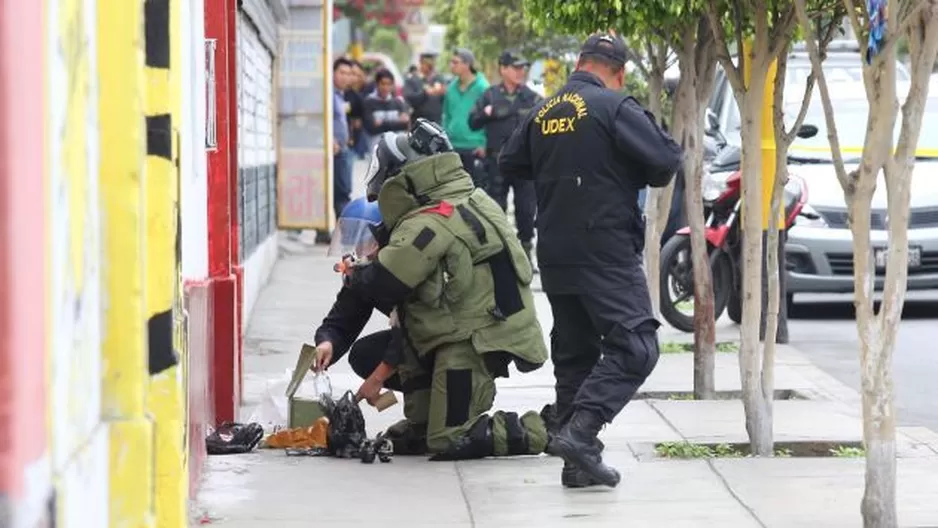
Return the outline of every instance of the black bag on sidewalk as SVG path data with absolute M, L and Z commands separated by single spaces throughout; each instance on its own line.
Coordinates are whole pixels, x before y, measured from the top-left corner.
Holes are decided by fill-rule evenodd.
M 206 448 L 209 455 L 239 454 L 251 452 L 258 444 L 263 437 L 263 429 L 258 423 L 245 424 L 226 422 L 206 437 Z
M 363 414 L 352 391 L 347 391 L 340 400 L 327 402 L 327 409 L 330 426 L 327 441 L 330 454 L 340 458 L 354 458 L 359 457 L 360 451 L 366 439 L 365 423 Z

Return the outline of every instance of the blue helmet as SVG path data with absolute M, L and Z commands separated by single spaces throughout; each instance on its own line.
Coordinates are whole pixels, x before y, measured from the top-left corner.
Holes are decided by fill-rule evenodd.
M 378 224 L 382 222 L 381 214 L 377 202 L 369 202 L 366 198 L 362 197 L 350 201 L 343 209 L 340 215 L 340 219 L 353 219 L 362 220 L 374 224 Z
M 329 251 L 329 256 L 341 256 L 353 254 L 359 257 L 368 256 L 378 249 L 378 242 L 374 235 L 374 228 L 383 222 L 377 202 L 370 202 L 363 197 L 351 201 L 342 210 L 333 233 Z

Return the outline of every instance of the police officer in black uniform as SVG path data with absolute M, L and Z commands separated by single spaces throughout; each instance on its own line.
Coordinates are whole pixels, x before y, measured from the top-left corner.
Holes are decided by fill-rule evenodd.
M 656 365 L 659 349 L 656 331 L 660 323 L 654 318 L 642 264 L 644 244 L 644 220 L 636 198 L 641 187 L 665 187 L 682 164 L 683 151 L 634 98 L 622 94 L 627 50 L 621 39 L 604 33 L 590 36 L 582 46 L 577 67 L 565 86 L 533 111 L 515 131 L 499 156 L 499 167 L 504 177 L 534 179 L 538 203 L 538 254 L 544 291 L 548 294 L 555 322 L 550 341 L 556 381 L 556 425 L 561 428 L 552 441 L 552 451 L 566 459 L 562 479 L 579 467 L 597 483 L 614 486 L 620 481 L 619 472 L 603 463 L 597 433 L 623 409 Z
M 486 168 L 492 186 L 490 195 L 506 211 L 509 188 L 513 189 L 516 225 L 519 239 L 530 260 L 533 245 L 536 198 L 533 182 L 526 179 L 504 178 L 498 169 L 497 157 L 501 149 L 520 122 L 541 99 L 538 94 L 525 85 L 526 70 L 529 65 L 527 60 L 513 51 L 505 51 L 499 58 L 499 66 L 502 82 L 488 88 L 477 102 L 469 117 L 469 126 L 474 130 L 485 129 L 487 139 Z

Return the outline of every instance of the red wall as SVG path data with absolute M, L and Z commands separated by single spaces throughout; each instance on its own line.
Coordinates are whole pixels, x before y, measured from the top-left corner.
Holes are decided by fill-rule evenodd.
M 43 80 L 43 3 L 36 0 L 4 0 L 0 15 L 0 290 L 3 294 L 0 298 L 0 496 L 7 494 L 15 500 L 22 495 L 22 471 L 29 463 L 38 459 L 46 452 L 45 420 L 46 416 L 45 369 L 46 348 L 45 331 L 46 266 L 45 257 L 46 232 L 44 179 Z
M 205 0 L 205 38 L 216 40 L 215 66 L 217 131 L 217 149 L 208 153 L 208 227 L 209 283 L 208 290 L 211 314 L 211 340 L 213 348 L 211 389 L 215 422 L 235 421 L 241 398 L 240 283 L 238 262 L 237 187 L 237 104 L 235 79 L 236 6 L 237 0 Z

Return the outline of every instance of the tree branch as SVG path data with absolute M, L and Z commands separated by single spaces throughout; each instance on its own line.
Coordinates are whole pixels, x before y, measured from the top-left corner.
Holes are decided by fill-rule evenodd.
M 929 90 L 930 73 L 938 52 L 938 16 L 934 13 L 926 20 L 919 18 L 916 22 L 916 26 L 925 35 L 914 51 L 911 69 L 911 82 L 908 93 L 902 106 L 902 121 L 894 158 L 899 163 L 904 163 L 913 158 L 917 147 L 922 125 L 923 111 Z
M 741 76 L 745 76 L 747 62 L 750 58 L 745 56 L 743 34 L 743 24 L 742 9 L 740 0 L 732 0 L 734 17 L 734 32 L 737 44 L 738 70 Z M 722 28 L 722 25 L 714 27 L 714 31 L 717 31 L 717 27 Z M 757 13 L 763 13 L 766 11 L 757 11 Z
M 732 62 L 729 52 L 726 38 L 723 33 L 724 27 L 720 22 L 718 14 L 719 12 L 716 0 L 708 0 L 708 9 L 706 9 L 706 15 L 710 26 L 711 32 L 716 42 L 716 56 L 723 68 L 731 87 L 738 93 L 744 91 L 745 87 L 742 80 L 741 71 Z M 744 54 L 738 53 L 741 57 Z
M 862 28 L 857 13 L 857 7 L 854 0 L 842 0 L 847 16 L 850 21 L 856 39 L 860 46 L 862 54 L 865 57 L 868 46 L 868 44 L 863 37 Z
M 781 54 L 783 50 L 787 50 L 791 40 L 790 35 L 797 22 L 794 6 L 792 6 L 786 12 L 784 17 L 780 17 L 780 19 L 772 29 L 774 34 L 770 38 L 770 57 L 777 57 Z
M 805 32 L 805 40 L 812 66 L 813 73 L 817 75 L 817 81 L 824 109 L 826 125 L 828 129 L 828 136 L 837 177 L 845 191 L 851 190 L 853 186 L 846 172 L 838 136 L 831 99 L 823 69 L 817 43 L 817 38 L 808 17 L 804 0 L 794 0 L 798 18 Z
M 801 106 L 791 130 L 787 131 L 783 131 L 785 141 L 788 146 L 793 142 L 806 117 L 816 82 L 813 68 L 806 80 L 806 84 Z M 832 40 L 838 25 L 835 18 L 828 24 L 820 38 L 818 47 L 819 57 L 822 63 L 826 59 L 827 51 L 829 44 Z M 784 56 L 787 63 L 787 52 L 779 55 L 779 68 L 781 68 L 782 59 Z M 821 23 L 819 19 L 818 27 Z
M 650 78 L 651 74 L 644 62 L 643 58 L 640 54 L 636 53 L 633 49 L 629 48 L 627 54 L 630 60 L 637 68 L 641 74 L 646 80 Z M 645 41 L 646 46 L 651 46 Z

